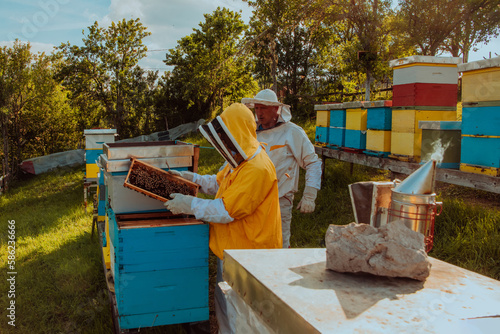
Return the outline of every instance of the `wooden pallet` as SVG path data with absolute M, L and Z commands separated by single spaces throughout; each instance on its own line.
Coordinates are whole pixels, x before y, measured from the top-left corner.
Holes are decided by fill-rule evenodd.
M 394 154 L 389 154 L 388 157 L 389 158 L 396 160 L 402 161 L 403 162 L 418 163 L 419 162 L 417 158 L 418 157 L 404 155 Z

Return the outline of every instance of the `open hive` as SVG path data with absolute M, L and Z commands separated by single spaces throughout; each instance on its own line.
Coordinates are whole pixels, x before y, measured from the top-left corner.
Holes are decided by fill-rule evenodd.
M 183 178 L 172 174 L 168 172 L 136 159 L 132 158 L 128 174 L 125 180 L 124 186 L 139 192 L 145 195 L 159 200 L 165 202 L 169 200 L 172 193 L 180 193 L 186 195 L 197 196 L 199 185 Z

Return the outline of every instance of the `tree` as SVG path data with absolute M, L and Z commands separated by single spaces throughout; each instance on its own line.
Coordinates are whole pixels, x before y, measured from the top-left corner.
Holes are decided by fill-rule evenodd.
M 498 0 L 460 0 L 456 1 L 442 0 L 399 0 L 399 7 L 398 14 L 400 18 L 400 31 L 405 34 L 409 43 L 418 47 L 418 54 L 434 56 L 443 48 L 446 40 L 455 32 L 455 40 L 460 40 L 462 43 L 462 47 L 467 47 L 475 32 L 483 31 L 477 36 L 479 42 L 495 31 L 495 26 L 498 27 L 498 16 L 494 15 L 489 17 L 490 10 L 498 13 Z M 458 46 L 453 42 L 449 44 L 448 50 L 452 50 Z M 481 22 L 486 19 L 483 15 L 486 15 L 487 26 L 490 27 L 485 29 Z M 472 27 L 468 27 L 469 23 L 472 23 Z M 460 32 L 463 27 L 466 30 Z
M 239 14 L 224 8 L 219 8 L 211 14 L 205 14 L 205 22 L 199 23 L 200 29 L 194 29 L 192 34 L 181 39 L 175 49 L 171 49 L 166 55 L 165 65 L 175 66 L 173 70 L 165 74 L 161 81 L 161 85 L 164 97 L 158 102 L 164 115 L 177 115 L 177 119 L 172 123 L 196 121 L 200 118 L 211 118 L 216 113 L 223 110 L 228 101 L 238 101 L 250 91 L 254 91 L 256 86 L 250 74 L 250 70 L 245 57 L 235 57 L 242 34 L 246 27 Z
M 40 155 L 54 153 L 64 149 L 72 149 L 77 140 L 75 133 L 75 119 L 67 102 L 66 94 L 54 78 L 54 71 L 52 57 L 41 54 L 34 55 L 30 51 L 31 47 L 29 43 L 24 44 L 16 40 L 12 48 L 3 47 L 0 51 L 0 124 L 2 128 L 3 159 L 2 163 L 3 175 L 8 175 L 8 182 L 19 174 L 19 165 L 22 160 Z
M 487 44 L 491 38 L 495 38 L 499 36 L 500 30 L 500 7 L 496 1 L 487 1 L 482 3 L 482 6 L 472 15 L 470 19 L 459 22 L 456 27 L 445 41 L 442 49 L 450 53 L 455 57 L 461 56 L 464 63 L 468 62 L 468 57 L 471 50 L 477 51 L 476 45 L 483 43 Z M 474 3 L 462 0 L 457 6 L 461 6 L 465 7 L 474 5 Z
M 390 23 L 393 16 L 390 0 L 376 0 L 356 1 L 352 0 L 348 6 L 348 12 L 346 15 L 346 25 L 352 29 L 351 50 L 346 54 L 350 54 L 351 62 L 350 70 L 365 74 L 365 100 L 370 100 L 370 88 L 374 78 L 381 79 L 387 74 L 387 66 L 391 32 L 392 27 Z
M 137 131 L 137 127 L 124 127 L 125 124 L 132 124 L 136 123 L 133 116 L 135 115 L 133 101 L 141 80 L 146 80 L 144 76 L 137 76 L 136 68 L 139 60 L 146 56 L 147 49 L 142 40 L 150 34 L 138 19 L 128 21 L 124 19 L 117 23 L 113 22 L 107 29 L 99 27 L 97 22 L 88 27 L 89 31 L 87 36 L 83 38 L 84 46 L 77 46 L 63 43 L 59 48 L 66 60 L 66 65 L 62 70 L 60 74 L 64 81 L 65 86 L 71 90 L 73 97 L 98 102 L 104 109 L 107 122 L 113 125 L 121 136 L 125 138 L 132 135 Z

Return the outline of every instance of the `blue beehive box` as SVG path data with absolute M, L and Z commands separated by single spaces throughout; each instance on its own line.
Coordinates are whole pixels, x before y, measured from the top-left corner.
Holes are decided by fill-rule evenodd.
M 477 165 L 492 168 L 500 168 L 500 101 L 498 102 L 480 103 L 465 103 L 462 109 L 462 132 L 461 163 L 472 165 Z
M 496 138 L 475 136 L 468 136 L 462 135 L 461 148 L 461 163 L 471 165 L 477 165 L 492 168 L 500 168 L 500 137 Z
M 337 110 L 331 110 L 330 113 L 330 126 L 333 127 L 345 127 L 346 125 L 346 110 L 344 109 L 339 109 Z
M 329 142 L 327 143 L 331 146 L 338 147 L 344 147 L 345 143 L 345 131 L 346 131 L 344 127 L 330 127 L 328 131 L 329 131 L 329 135 L 328 138 Z
M 318 143 L 323 144 L 327 144 L 328 142 L 328 135 L 329 137 L 328 127 L 322 127 L 318 126 L 316 127 L 315 138 L 315 142 Z
M 500 136 L 500 100 L 498 106 L 481 106 L 469 107 L 464 104 L 462 111 L 462 135 L 481 136 Z
M 104 172 L 103 168 L 99 168 L 98 181 L 98 216 L 105 216 L 106 214 L 106 191 L 104 179 Z
M 366 149 L 366 131 L 358 130 L 347 130 L 349 129 L 345 130 L 345 143 L 344 147 L 349 148 L 362 150 Z
M 112 209 L 108 209 L 109 231 L 111 246 L 111 270 L 113 274 L 119 325 L 121 329 L 130 329 L 209 320 L 208 289 L 209 280 L 208 273 L 208 249 L 209 225 L 195 219 L 172 215 L 168 212 L 161 213 L 115 215 Z
M 346 110 L 343 103 L 338 103 L 340 104 L 336 104 L 330 105 L 331 110 L 330 111 L 330 127 L 338 127 L 345 128 L 346 124 Z
M 368 101 L 362 102 L 363 107 L 367 109 L 367 129 L 374 130 L 391 130 L 392 118 L 392 101 L 388 100 L 386 101 Z

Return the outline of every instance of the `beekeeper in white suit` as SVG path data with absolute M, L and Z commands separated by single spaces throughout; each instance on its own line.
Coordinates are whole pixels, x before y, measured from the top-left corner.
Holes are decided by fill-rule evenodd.
M 290 228 L 292 216 L 294 193 L 298 191 L 299 173 L 299 167 L 306 169 L 305 180 L 305 186 L 302 198 L 297 207 L 303 213 L 310 213 L 314 211 L 317 193 L 321 186 L 322 164 L 321 160 L 316 153 L 313 145 L 302 128 L 290 121 L 292 116 L 288 105 L 279 102 L 274 91 L 265 88 L 253 98 L 243 98 L 241 102 L 250 108 L 254 108 L 257 125 L 257 139 L 265 145 L 266 151 L 275 166 L 278 180 L 279 199 L 281 214 L 283 241 L 283 248 L 290 248 Z

